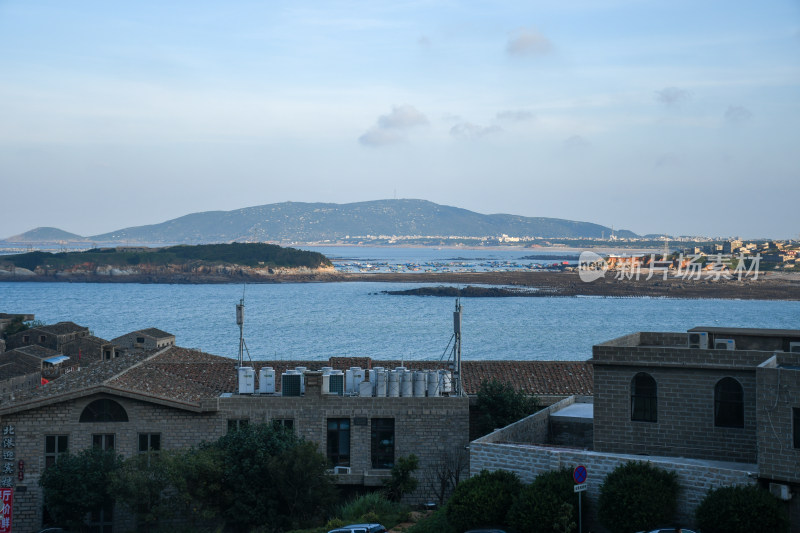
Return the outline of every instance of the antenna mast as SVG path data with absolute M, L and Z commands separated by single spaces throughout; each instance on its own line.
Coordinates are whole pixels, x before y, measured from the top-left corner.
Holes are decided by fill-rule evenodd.
M 244 349 L 245 347 L 243 334 L 244 314 L 244 287 L 243 289 L 243 294 L 239 304 L 236 305 L 236 321 L 240 331 L 239 347 L 238 352 L 238 367 L 243 367 L 243 361 Z
M 462 307 L 460 303 L 460 298 L 456 298 L 455 309 L 453 314 L 454 322 L 454 337 L 455 341 L 453 347 L 453 371 L 454 391 L 456 396 L 463 396 L 461 364 L 461 334 L 462 312 Z

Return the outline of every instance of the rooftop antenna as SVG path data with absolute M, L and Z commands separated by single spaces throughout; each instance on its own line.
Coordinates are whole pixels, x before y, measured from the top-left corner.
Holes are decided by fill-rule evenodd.
M 453 355 L 454 365 L 453 369 L 454 387 L 455 396 L 463 396 L 461 373 L 461 334 L 462 312 L 460 297 L 456 299 L 455 310 L 453 314 L 454 322 L 454 336 L 455 340 L 453 348 Z
M 239 304 L 236 305 L 236 321 L 240 331 L 239 347 L 238 352 L 238 367 L 243 367 L 244 363 L 243 359 L 245 350 L 247 353 L 249 359 L 250 357 L 249 351 L 246 346 L 243 335 L 244 313 L 244 300 L 246 285 L 243 288 L 243 293 Z

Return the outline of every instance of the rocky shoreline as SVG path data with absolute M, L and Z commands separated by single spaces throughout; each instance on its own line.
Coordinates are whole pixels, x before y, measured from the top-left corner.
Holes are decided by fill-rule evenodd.
M 665 280 L 657 276 L 650 280 L 645 279 L 617 280 L 609 272 L 604 278 L 584 283 L 576 272 L 480 272 L 458 273 L 340 273 L 327 268 L 318 270 L 302 269 L 298 270 L 284 269 L 270 273 L 241 270 L 224 273 L 197 273 L 185 272 L 102 275 L 83 273 L 36 275 L 0 275 L 0 281 L 37 282 L 179 284 L 342 282 L 438 283 L 442 284 L 503 286 L 528 290 L 518 292 L 512 291 L 514 296 L 540 297 L 544 296 L 647 297 L 765 300 L 783 300 L 800 301 L 800 275 L 767 273 L 754 280 L 721 280 L 672 278 Z

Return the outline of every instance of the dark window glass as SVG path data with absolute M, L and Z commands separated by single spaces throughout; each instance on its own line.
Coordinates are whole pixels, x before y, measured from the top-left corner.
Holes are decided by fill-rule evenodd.
M 350 466 L 350 420 L 346 418 L 342 419 L 328 419 L 327 424 L 327 455 L 329 460 L 333 466 Z
M 88 423 L 105 422 L 128 422 L 128 417 L 126 411 L 120 404 L 113 400 L 107 399 L 100 399 L 92 402 L 85 408 L 81 414 L 79 421 Z
M 92 444 L 94 448 L 98 448 L 102 450 L 107 450 L 114 449 L 115 445 L 115 434 L 96 434 L 92 436 Z
M 49 435 L 45 437 L 45 468 L 56 463 L 59 455 L 68 451 L 68 435 Z
M 371 450 L 372 468 L 379 469 L 388 469 L 394 467 L 395 420 L 390 418 L 376 418 L 371 420 Z
M 646 373 L 637 373 L 631 381 L 631 420 L 636 421 L 657 422 L 657 384 L 653 377 Z
M 800 408 L 793 408 L 793 444 L 794 448 L 800 449 Z
M 237 431 L 237 430 L 245 428 L 249 426 L 249 419 L 228 419 L 227 424 L 228 428 L 228 432 Z
M 715 388 L 715 399 L 714 412 L 715 426 L 721 427 L 744 428 L 744 412 L 743 389 L 740 383 L 736 380 L 727 376 L 716 383 Z
M 293 431 L 294 427 L 294 419 L 272 419 L 273 429 L 280 430 L 284 430 Z

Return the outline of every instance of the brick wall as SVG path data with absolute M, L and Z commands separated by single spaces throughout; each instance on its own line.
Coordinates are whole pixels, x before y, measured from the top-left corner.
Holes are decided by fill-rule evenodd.
M 758 464 L 761 477 L 780 482 L 788 482 L 800 485 L 800 448 L 794 448 L 792 408 L 800 408 L 800 354 L 779 354 L 757 369 L 757 377 L 759 393 L 757 398 L 758 430 Z M 800 487 L 795 487 L 794 500 L 800 499 Z

